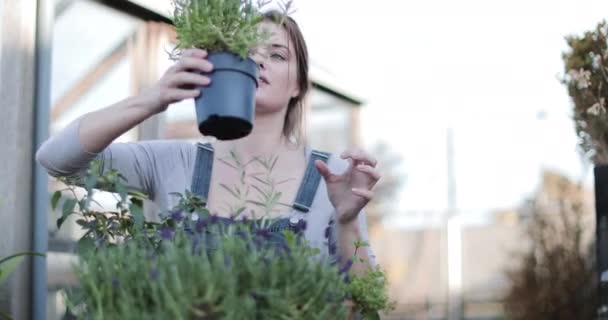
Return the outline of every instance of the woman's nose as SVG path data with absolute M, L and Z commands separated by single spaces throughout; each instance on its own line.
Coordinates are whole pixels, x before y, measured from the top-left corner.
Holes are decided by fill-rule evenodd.
M 265 69 L 265 56 L 262 52 L 256 51 L 252 56 L 252 58 L 256 63 L 259 67 L 261 70 Z

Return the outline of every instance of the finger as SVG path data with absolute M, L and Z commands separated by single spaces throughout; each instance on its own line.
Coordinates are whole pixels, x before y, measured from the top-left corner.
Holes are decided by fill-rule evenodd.
M 188 49 L 184 50 L 181 56 L 183 57 L 187 57 L 206 58 L 208 54 L 209 53 L 205 50 L 196 48 L 190 48 L 192 49 Z
M 329 168 L 326 163 L 320 160 L 315 160 L 315 165 L 317 169 L 326 182 L 333 182 L 335 179 L 335 175 L 331 173 L 330 169 Z
M 213 66 L 211 62 L 207 60 L 202 58 L 192 57 L 183 57 L 175 64 L 174 72 L 179 72 L 189 70 L 195 70 L 203 72 L 210 72 L 213 70 Z
M 353 188 L 352 191 L 352 193 L 369 201 L 373 199 L 374 195 L 374 192 L 370 190 L 363 189 L 357 188 Z
M 344 159 L 349 159 L 349 158 L 353 160 L 363 162 L 370 165 L 374 168 L 377 164 L 377 160 L 375 158 L 363 151 L 358 149 L 353 149 L 355 150 L 348 150 L 341 154 L 341 158 Z
M 169 86 L 173 88 L 181 87 L 198 86 L 205 86 L 209 85 L 211 81 L 210 78 L 202 75 L 190 72 L 181 72 L 172 76 L 169 81 Z
M 369 165 L 358 165 L 357 168 L 357 170 L 365 173 L 369 175 L 374 181 L 378 181 L 381 177 L 380 173 L 373 167 Z
M 167 94 L 167 100 L 177 102 L 182 100 L 194 98 L 198 97 L 200 94 L 200 90 L 196 89 L 184 90 L 186 89 L 173 89 L 175 90 L 170 90 Z

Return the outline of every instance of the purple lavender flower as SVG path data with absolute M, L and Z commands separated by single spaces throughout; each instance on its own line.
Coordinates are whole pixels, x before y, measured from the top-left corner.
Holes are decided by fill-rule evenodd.
M 335 255 L 337 252 L 337 246 L 336 242 L 329 242 L 328 245 L 328 253 L 331 255 Z
M 120 280 L 119 282 L 118 278 L 114 277 L 112 280 L 112 285 L 113 289 L 117 290 L 120 286 Z
M 158 268 L 154 268 L 150 271 L 149 276 L 153 281 L 157 281 L 159 278 L 160 273 L 159 272 Z
M 271 230 L 268 228 L 260 228 L 256 230 L 255 231 L 255 235 L 262 238 L 266 240 L 270 239 L 270 238 L 272 234 Z
M 347 273 L 349 272 L 353 264 L 353 260 L 352 259 L 348 259 L 346 263 L 340 268 L 339 273 L 342 274 Z
M 195 226 L 195 231 L 200 234 L 201 233 L 205 230 L 208 225 L 208 223 L 207 219 L 201 219 L 203 218 L 199 219 L 198 219 Z
M 209 219 L 209 224 L 217 224 L 219 221 L 220 220 L 218 215 L 216 214 L 211 214 Z
M 295 227 L 295 232 L 297 233 L 305 231 L 307 227 L 307 221 L 303 219 L 300 219 Z
M 184 217 L 183 210 L 181 209 L 176 209 L 176 210 L 171 212 L 170 217 L 174 222 L 179 223 L 183 221 L 185 216 Z
M 325 235 L 324 233 L 325 239 L 329 239 L 329 238 L 331 234 L 331 225 L 328 225 L 325 230 Z
M 165 240 L 173 240 L 173 239 L 175 232 L 172 228 L 165 226 L 164 225 L 161 229 L 160 234 L 162 239 Z

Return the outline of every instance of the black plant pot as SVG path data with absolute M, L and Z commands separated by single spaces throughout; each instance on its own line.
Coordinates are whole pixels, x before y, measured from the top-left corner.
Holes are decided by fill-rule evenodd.
M 600 278 L 598 296 L 599 302 L 598 319 L 608 319 L 608 279 L 606 279 L 608 274 L 608 165 L 599 165 L 594 168 L 595 197 L 596 215 L 596 229 L 597 271 Z
M 259 70 L 256 62 L 249 58 L 245 59 L 230 53 L 213 53 L 208 56 L 208 60 L 213 64 L 214 68 L 211 73 L 206 75 L 211 78 L 211 84 L 201 90 L 201 95 L 195 99 L 196 114 L 200 133 L 206 136 L 213 136 L 220 140 L 235 140 L 246 136 L 252 131 L 255 112 L 255 97 Z

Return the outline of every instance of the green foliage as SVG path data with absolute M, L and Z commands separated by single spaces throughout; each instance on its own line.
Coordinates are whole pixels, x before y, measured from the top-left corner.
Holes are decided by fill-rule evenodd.
M 294 231 L 270 232 L 275 220 L 264 217 L 260 219 L 236 219 L 245 208 L 236 206 L 229 219 L 210 214 L 204 205 L 205 201 L 189 191 L 172 194 L 178 197 L 178 205 L 163 214 L 160 222 L 149 222 L 144 219 L 141 205 L 146 196 L 127 189 L 124 177 L 112 169 L 102 175 L 100 164 L 94 161 L 84 178 L 62 180 L 66 183 L 83 185 L 87 193 L 80 199 L 72 186 L 53 194 L 51 198 L 52 206 L 57 209 L 62 200 L 62 220 L 71 215 L 78 215 L 77 223 L 86 231 L 79 243 L 80 262 L 74 266 L 81 287 L 68 292 L 68 303 L 73 313 L 86 319 L 348 319 L 350 309 L 343 304 L 347 300 L 352 300 L 365 319 L 377 319 L 379 310 L 390 310 L 383 272 L 378 268 L 362 275 L 355 275 L 348 266 L 341 266 L 318 256 L 321 250 L 310 246 L 303 236 L 304 225 L 299 225 Z M 226 162 L 241 172 L 241 186 L 225 187 L 234 191 L 235 199 L 247 199 L 241 195 L 248 189 L 244 177 L 260 182 L 259 191 L 261 206 L 267 214 L 280 196 L 275 186 L 283 182 L 276 182 L 269 173 L 248 173 L 247 166 L 235 153 Z M 116 193 L 116 211 L 92 211 L 93 195 L 97 187 Z M 265 171 L 272 171 L 277 161 L 276 157 L 265 159 L 254 159 Z M 357 241 L 356 248 L 367 246 L 367 242 Z M 352 262 L 362 263 L 355 252 Z
M 606 111 L 606 103 L 608 99 L 608 26 L 605 21 L 598 24 L 594 30 L 585 32 L 582 36 L 570 36 L 566 38 L 568 44 L 570 48 L 569 52 L 563 54 L 566 75 L 563 81 L 574 104 L 573 113 L 576 131 L 579 138 L 579 147 L 585 157 L 589 157 L 595 164 L 608 164 L 608 115 Z
M 251 0 L 174 0 L 174 8 L 173 21 L 178 37 L 177 51 L 190 48 L 201 48 L 213 52 L 230 52 L 245 58 L 270 36 L 258 27 L 263 20 L 262 9 L 271 1 L 259 0 L 255 3 Z M 288 14 L 291 6 L 291 1 L 281 4 L 284 14 Z
M 0 260 L 0 285 L 4 284 L 4 283 L 8 278 L 16 269 L 19 266 L 26 256 L 40 256 L 45 257 L 45 254 L 30 252 L 23 252 L 6 257 Z
M 595 247 L 593 241 L 586 240 L 593 231 L 585 227 L 584 220 L 593 213 L 589 205 L 584 205 L 585 194 L 581 186 L 558 174 L 546 173 L 543 188 L 525 210 L 531 213 L 527 234 L 529 245 L 525 251 L 519 252 L 513 258 L 518 263 L 506 271 L 506 276 L 509 282 L 509 287 L 504 299 L 505 303 L 505 311 L 508 319 L 519 320 L 553 319 L 558 320 L 583 319 L 596 319 L 598 296 L 598 276 L 595 266 Z
M 396 302 L 389 299 L 387 292 L 388 283 L 384 273 L 380 266 L 376 266 L 375 269 L 371 269 L 362 275 L 355 275 L 351 274 L 351 278 L 347 286 L 347 291 L 351 299 L 355 302 L 356 310 L 360 312 L 365 319 L 379 319 L 378 311 L 390 312 L 395 309 Z M 360 248 L 369 246 L 369 243 L 362 241 L 355 241 L 356 250 L 355 255 L 351 258 L 357 263 L 363 263 L 362 259 L 357 257 L 357 252 Z M 362 260 L 357 261 L 358 258 Z
M 213 234 L 220 237 L 213 248 L 205 247 L 197 251 L 196 238 L 187 237 L 183 231 L 177 231 L 174 241 L 166 241 L 157 249 L 137 241 L 131 241 L 112 250 L 102 250 L 96 253 L 89 252 L 83 256 L 83 262 L 76 269 L 82 287 L 80 303 L 86 306 L 85 313 L 96 319 L 311 319 L 345 319 L 347 310 L 342 305 L 342 298 L 345 294 L 345 284 L 337 269 L 328 267 L 314 260 L 314 250 L 302 244 L 292 244 L 288 250 L 279 251 L 276 246 L 262 246 L 253 250 L 251 244 L 256 238 L 251 235 L 243 237 L 236 236 L 238 228 L 221 233 L 217 227 L 206 230 L 203 238 Z
M 0 286 L 2 286 L 8 279 L 11 274 L 16 270 L 18 266 L 22 263 L 26 256 L 40 256 L 45 257 L 45 254 L 30 252 L 24 252 L 16 254 L 0 259 Z M 7 320 L 13 320 L 12 316 L 0 310 L 0 319 Z

